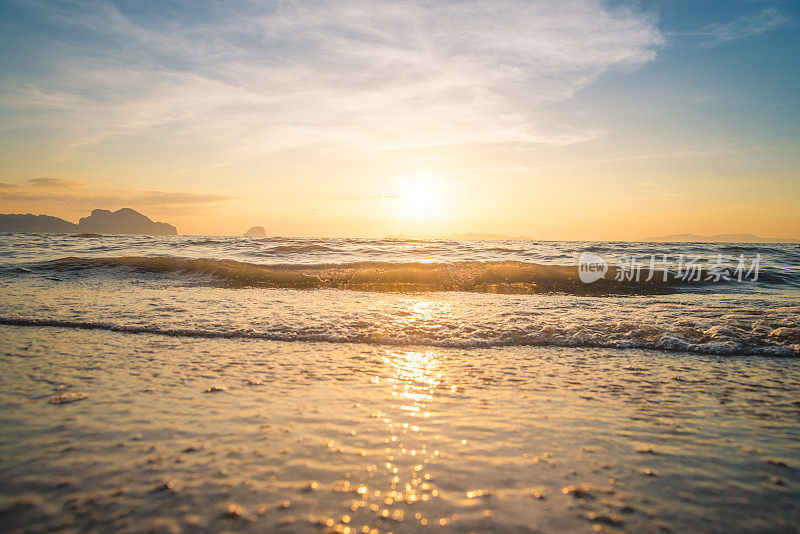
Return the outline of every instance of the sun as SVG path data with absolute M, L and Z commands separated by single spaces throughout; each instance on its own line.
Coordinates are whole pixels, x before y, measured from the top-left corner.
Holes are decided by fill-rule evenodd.
M 413 180 L 403 182 L 399 199 L 399 207 L 402 217 L 408 219 L 421 220 L 434 218 L 441 213 L 441 197 L 440 192 L 434 183 L 420 180 Z

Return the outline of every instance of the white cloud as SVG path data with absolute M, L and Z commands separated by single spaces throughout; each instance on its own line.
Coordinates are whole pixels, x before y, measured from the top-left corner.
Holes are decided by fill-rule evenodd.
M 704 33 L 712 37 L 712 40 L 706 43 L 706 45 L 711 45 L 757 36 L 784 25 L 790 21 L 789 17 L 785 16 L 775 8 L 768 8 L 756 13 L 747 15 L 735 20 L 725 23 L 717 23 L 707 26 Z
M 578 0 L 559 2 L 527 0 L 412 2 L 384 3 L 350 0 L 339 2 L 279 2 L 259 11 L 250 6 L 247 12 L 228 11 L 189 19 L 161 14 L 125 16 L 110 3 L 97 2 L 81 7 L 37 3 L 37 14 L 63 33 L 44 56 L 45 74 L 15 73 L 0 83 L 0 108 L 5 108 L 5 128 L 36 127 L 75 151 L 124 134 L 212 147 L 217 160 L 247 157 L 286 147 L 329 145 L 367 150 L 477 142 L 521 142 L 566 143 L 593 138 L 599 132 L 578 124 L 563 124 L 547 105 L 567 99 L 609 70 L 635 68 L 653 59 L 664 40 L 653 20 L 627 7 L 613 9 L 598 1 Z

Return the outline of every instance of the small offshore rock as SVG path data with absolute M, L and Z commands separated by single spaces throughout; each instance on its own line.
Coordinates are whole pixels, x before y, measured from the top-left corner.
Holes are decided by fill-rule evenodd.
M 266 237 L 266 231 L 264 227 L 260 226 L 253 226 L 246 231 L 242 236 L 249 237 Z

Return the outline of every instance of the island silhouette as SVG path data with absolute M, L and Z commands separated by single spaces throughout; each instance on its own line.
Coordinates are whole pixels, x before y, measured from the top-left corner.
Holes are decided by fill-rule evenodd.
M 162 222 L 155 222 L 146 216 L 130 208 L 123 208 L 113 212 L 105 209 L 94 209 L 89 216 L 81 218 L 77 224 L 59 218 L 46 215 L 20 214 L 0 214 L 0 232 L 59 233 L 133 234 L 154 235 L 178 235 L 177 228 L 170 224 Z
M 266 237 L 266 230 L 261 226 L 254 226 L 247 230 L 243 235 L 245 237 Z

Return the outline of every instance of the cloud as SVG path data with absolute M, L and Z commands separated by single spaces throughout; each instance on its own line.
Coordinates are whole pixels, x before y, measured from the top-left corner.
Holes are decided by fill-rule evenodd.
M 130 202 L 140 205 L 159 205 L 164 206 L 205 204 L 221 202 L 231 198 L 223 195 L 177 192 L 147 191 L 130 197 Z
M 707 26 L 702 33 L 711 37 L 711 41 L 705 42 L 706 46 L 710 46 L 736 40 L 757 36 L 790 23 L 792 19 L 775 8 L 767 8 L 757 13 L 749 14 L 738 19 L 725 23 L 717 23 Z
M 654 59 L 664 40 L 653 20 L 625 4 L 617 9 L 595 0 L 522 0 L 377 3 L 359 0 L 331 3 L 322 1 L 218 4 L 186 12 L 171 4 L 153 4 L 139 12 L 135 5 L 104 2 L 19 4 L 46 29 L 34 35 L 6 27 L 22 49 L 30 49 L 33 69 L 8 74 L 0 85 L 0 109 L 5 109 L 7 129 L 38 128 L 72 151 L 86 150 L 106 140 L 128 135 L 206 148 L 211 163 L 250 157 L 279 149 L 313 146 L 334 146 L 366 151 L 479 142 L 569 143 L 594 138 L 600 133 L 582 124 L 568 124 L 547 106 L 568 99 L 609 70 L 632 69 Z
M 66 188 L 79 187 L 84 185 L 86 181 L 80 180 L 75 180 L 56 178 L 48 178 L 45 177 L 41 178 L 33 178 L 26 181 L 31 185 L 36 187 L 59 188 Z
M 231 199 L 223 195 L 180 192 L 146 191 L 124 191 L 97 189 L 75 193 L 69 193 L 53 192 L 49 189 L 44 191 L 36 186 L 28 187 L 13 187 L 14 184 L 5 184 L 11 186 L 14 191 L 1 191 L 5 188 L 0 184 L 0 201 L 14 201 L 60 203 L 92 207 L 111 206 L 146 206 L 150 207 L 191 206 L 219 203 Z
M 20 187 L 22 187 L 18 184 L 5 182 L 0 182 L 0 189 L 16 189 Z

